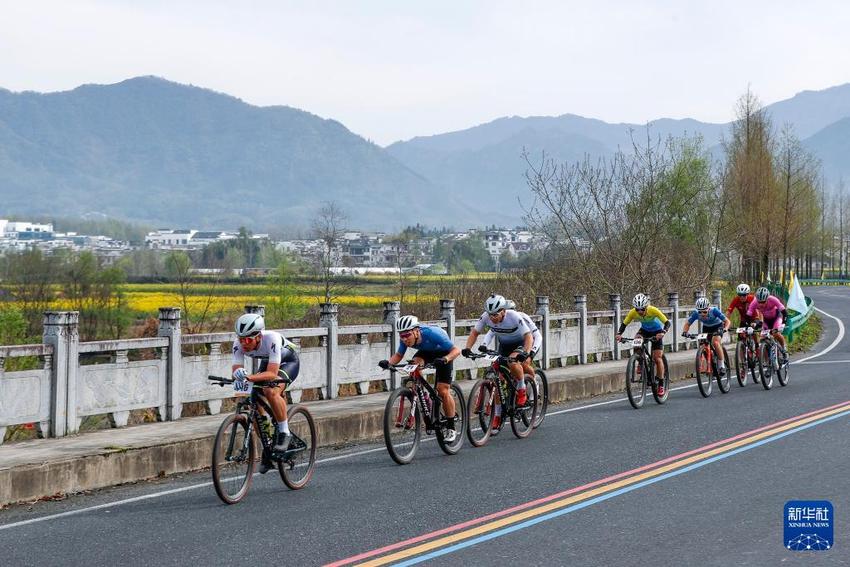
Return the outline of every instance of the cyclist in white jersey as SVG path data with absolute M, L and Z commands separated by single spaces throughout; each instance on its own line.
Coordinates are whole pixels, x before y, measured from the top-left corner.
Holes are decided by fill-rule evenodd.
M 534 343 L 533 330 L 519 312 L 507 308 L 507 301 L 503 296 L 494 294 L 485 301 L 485 311 L 481 316 L 468 337 L 466 347 L 461 353 L 465 356 L 470 356 L 472 347 L 481 333 L 488 327 L 500 341 L 498 350 L 501 355 L 509 358 L 508 367 L 514 380 L 517 391 L 517 404 L 521 406 L 527 403 L 527 395 L 524 377 L 525 370 L 523 364 L 528 358 Z M 494 435 L 501 425 L 501 405 L 496 392 L 496 412 L 492 427 Z M 486 350 L 486 345 L 481 345 L 478 350 Z
M 258 382 L 287 378 L 290 383 L 296 379 L 299 371 L 300 363 L 294 344 L 275 331 L 266 331 L 263 317 L 257 314 L 244 314 L 236 321 L 236 330 L 237 338 L 233 344 L 233 358 L 232 375 L 235 380 Z M 285 394 L 286 384 L 277 384 L 263 388 L 263 394 L 268 401 L 278 425 L 278 430 L 273 451 L 282 452 L 288 448 L 292 437 L 288 426 Z M 255 375 L 244 368 L 244 356 L 262 361 L 259 370 Z M 264 462 L 259 469 L 262 474 L 273 466 L 271 462 Z
M 529 355 L 522 363 L 524 371 L 527 375 L 534 375 L 534 369 L 532 365 L 532 361 L 540 351 L 542 344 L 542 334 L 530 316 L 526 313 L 517 311 L 521 318 L 523 318 L 527 326 L 532 330 L 533 342 L 532 347 L 529 352 Z M 482 345 L 490 345 L 496 337 L 494 330 L 490 328 L 482 340 Z M 508 300 L 508 309 L 513 309 L 516 305 L 510 300 Z

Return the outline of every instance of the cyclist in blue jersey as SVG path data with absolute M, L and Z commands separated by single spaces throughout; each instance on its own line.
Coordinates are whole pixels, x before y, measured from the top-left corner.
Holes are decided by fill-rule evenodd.
M 382 360 L 377 364 L 384 369 L 388 369 L 391 365 L 398 364 L 402 359 L 408 348 L 416 349 L 416 353 L 411 360 L 416 364 L 434 363 L 436 371 L 435 383 L 437 392 L 442 401 L 449 428 L 445 437 L 446 442 L 453 443 L 457 435 L 454 430 L 456 413 L 455 403 L 450 393 L 450 385 L 453 379 L 453 366 L 452 361 L 461 354 L 460 349 L 454 345 L 445 331 L 437 327 L 420 325 L 418 318 L 412 315 L 407 315 L 399 318 L 396 324 L 401 342 L 396 353 L 388 360 Z
M 721 375 L 725 375 L 726 371 L 726 366 L 725 353 L 721 343 L 722 333 L 718 334 L 716 332 L 722 328 L 724 332 L 728 329 L 731 323 L 730 319 L 726 317 L 719 308 L 710 306 L 709 300 L 704 297 L 699 297 L 696 302 L 695 309 L 689 317 L 683 328 L 683 336 L 688 334 L 690 326 L 698 320 L 702 323 L 702 332 L 712 336 L 712 343 L 718 362 L 719 371 Z

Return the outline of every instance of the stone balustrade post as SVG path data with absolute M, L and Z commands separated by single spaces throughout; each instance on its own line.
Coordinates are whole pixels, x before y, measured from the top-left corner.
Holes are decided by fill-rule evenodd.
M 455 301 L 452 299 L 440 299 L 440 318 L 446 322 L 446 331 L 450 339 L 454 342 L 455 336 L 455 323 L 456 319 L 455 314 Z
M 548 296 L 536 296 L 536 314 L 540 315 L 542 319 L 541 321 L 540 330 L 542 336 L 542 340 L 540 364 L 541 368 L 545 370 L 549 368 L 550 335 L 550 308 Z
M 586 295 L 575 295 L 574 297 L 576 310 L 578 311 L 580 316 L 579 321 L 579 353 L 578 360 L 579 364 L 587 364 L 587 358 L 587 299 Z
M 322 303 L 320 306 L 320 318 L 319 325 L 328 329 L 326 345 L 326 385 L 323 394 L 323 399 L 333 399 L 338 397 L 338 386 L 335 371 L 336 362 L 338 358 L 338 304 L 334 303 Z
M 673 352 L 678 352 L 680 343 L 679 331 L 679 296 L 678 292 L 668 292 L 668 306 L 672 309 L 671 326 L 673 336 L 672 349 Z
M 383 323 L 388 325 L 392 328 L 388 335 L 389 353 L 388 358 L 397 351 L 399 343 L 398 334 L 396 328 L 396 322 L 400 316 L 400 302 L 396 301 L 383 302 Z M 390 378 L 385 381 L 388 390 L 392 390 L 398 387 L 398 375 L 394 372 L 389 372 Z
M 182 384 L 181 374 L 182 366 L 182 340 L 181 309 L 174 307 L 159 308 L 159 321 L 158 336 L 168 338 L 168 344 L 166 352 L 166 399 L 164 408 L 160 408 L 159 415 L 160 420 L 174 421 L 180 418 L 182 411 L 182 402 L 181 398 Z
M 43 317 L 43 342 L 52 346 L 54 350 L 51 386 L 50 409 L 50 434 L 54 437 L 60 437 L 77 432 L 79 424 L 76 413 L 76 379 L 79 362 L 78 357 L 79 335 L 79 311 L 46 311 Z
M 622 309 L 621 296 L 618 294 L 609 294 L 609 302 L 610 308 L 613 312 L 612 325 L 613 323 L 613 331 L 611 339 L 613 347 L 612 350 L 612 360 L 619 360 L 621 357 L 621 347 L 615 338 L 622 320 Z

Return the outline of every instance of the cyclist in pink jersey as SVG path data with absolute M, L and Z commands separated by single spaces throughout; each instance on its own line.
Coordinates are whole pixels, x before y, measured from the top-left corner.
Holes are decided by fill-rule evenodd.
M 750 304 L 747 310 L 747 316 L 754 317 L 758 314 L 763 321 L 765 326 L 770 329 L 773 336 L 781 346 L 783 356 L 787 358 L 786 343 L 785 338 L 782 334 L 783 323 L 787 318 L 787 312 L 786 308 L 780 300 L 769 293 L 769 290 L 765 287 L 761 287 L 756 291 L 755 298 Z

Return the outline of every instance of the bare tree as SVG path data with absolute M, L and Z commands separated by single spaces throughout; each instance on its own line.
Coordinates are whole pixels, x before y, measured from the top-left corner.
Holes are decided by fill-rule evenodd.
M 336 275 L 332 269 L 340 264 L 340 247 L 343 236 L 346 230 L 346 224 L 348 217 L 339 204 L 333 201 L 325 201 L 312 221 L 312 231 L 315 237 L 321 241 L 321 248 L 315 259 L 315 264 L 321 284 L 321 291 L 325 303 L 331 303 L 333 298 L 341 293 L 341 289 L 337 280 Z

